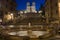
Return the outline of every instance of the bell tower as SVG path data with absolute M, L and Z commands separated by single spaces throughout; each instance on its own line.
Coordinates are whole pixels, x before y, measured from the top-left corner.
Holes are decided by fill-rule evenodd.
M 30 2 L 27 2 L 27 12 L 30 12 Z
M 35 2 L 32 2 L 31 11 L 34 12 L 36 11 L 35 4 Z

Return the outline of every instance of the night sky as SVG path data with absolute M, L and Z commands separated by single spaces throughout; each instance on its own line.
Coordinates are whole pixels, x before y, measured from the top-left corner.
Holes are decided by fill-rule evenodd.
M 33 1 L 34 2 L 36 3 L 36 10 L 39 10 L 39 8 L 42 7 L 40 6 L 45 4 L 45 0 L 16 0 L 17 5 L 16 10 L 26 10 L 26 3 L 29 2 L 30 2 L 31 5 Z

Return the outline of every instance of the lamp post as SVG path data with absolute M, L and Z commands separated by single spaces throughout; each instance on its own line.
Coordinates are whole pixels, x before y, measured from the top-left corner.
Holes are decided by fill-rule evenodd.
M 9 14 L 11 15 L 11 20 L 13 20 L 13 13 Z

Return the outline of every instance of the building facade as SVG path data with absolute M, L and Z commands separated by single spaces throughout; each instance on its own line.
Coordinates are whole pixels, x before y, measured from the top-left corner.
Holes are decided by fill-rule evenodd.
M 46 0 L 46 4 L 45 7 L 46 5 L 45 10 L 45 14 L 47 18 L 47 23 L 48 23 L 52 24 L 55 29 L 54 29 L 57 35 L 58 33 L 60 36 L 60 0 Z M 49 23 L 49 21 L 50 21 L 50 22 Z
M 59 19 L 59 25 L 57 29 L 58 30 L 57 33 L 58 34 L 60 35 L 60 0 L 58 0 L 58 7 Z
M 50 20 L 48 21 L 53 21 L 57 19 L 59 19 L 58 12 L 58 0 L 46 0 L 45 9 L 45 14 L 47 18 L 47 21 Z M 48 23 L 49 22 L 47 22 L 47 23 Z
M 15 12 L 16 8 L 16 4 L 15 0 L 0 0 L 0 15 L 2 16 L 0 16 L 4 21 L 4 18 L 3 18 L 5 14 L 8 14 L 8 12 L 13 12 L 11 13 Z
M 10 12 L 14 11 L 16 6 L 16 4 L 14 0 L 1 0 L 0 3 L 1 4 L 0 7 L 1 9 L 0 10 L 4 12 L 5 13 L 9 11 Z

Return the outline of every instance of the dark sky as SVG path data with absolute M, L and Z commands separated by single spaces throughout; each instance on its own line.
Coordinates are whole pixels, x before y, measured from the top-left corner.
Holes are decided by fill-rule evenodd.
M 44 5 L 45 1 L 46 0 L 16 0 L 17 5 L 16 10 L 25 10 L 26 8 L 26 3 L 29 2 L 30 2 L 31 5 L 33 1 L 36 3 L 36 10 L 40 10 L 38 9 L 42 6 L 40 5 Z

